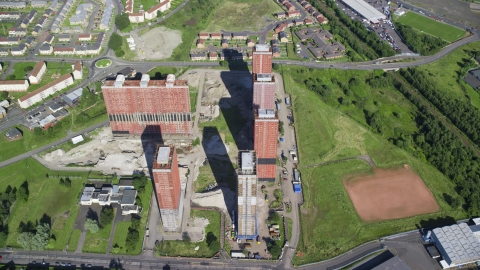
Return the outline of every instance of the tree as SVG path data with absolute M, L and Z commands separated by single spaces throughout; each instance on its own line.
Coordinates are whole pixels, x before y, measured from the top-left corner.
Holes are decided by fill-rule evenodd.
M 131 250 L 135 249 L 136 246 L 140 239 L 138 230 L 129 228 L 128 234 L 127 234 L 125 246 L 127 250 Z
M 273 62 L 272 67 L 274 70 L 279 70 L 280 66 L 279 64 L 275 63 L 274 64 Z
M 10 75 L 9 75 L 5 78 L 8 80 L 15 80 L 16 78 L 16 76 L 12 74 Z
M 114 217 L 114 209 L 111 207 L 106 207 L 101 211 L 100 218 L 100 225 L 103 227 L 107 226 L 109 224 L 113 221 Z
M 44 223 L 42 223 L 37 226 L 37 230 L 34 236 L 31 241 L 31 246 L 33 250 L 44 250 L 44 249 L 48 244 L 50 240 L 50 224 Z
M 33 70 L 33 67 L 31 66 L 26 66 L 24 69 L 25 72 L 29 72 Z
M 115 56 L 117 57 L 121 57 L 125 55 L 125 51 L 123 49 L 119 49 L 115 51 Z
M 163 14 L 159 9 L 157 12 L 157 18 L 161 18 L 163 15 Z
M 87 218 L 85 223 L 84 226 L 85 230 L 87 230 L 94 234 L 98 232 L 99 229 L 98 222 L 95 220 Z
M 137 230 L 140 228 L 140 216 L 134 215 L 132 215 L 130 228 Z
M 225 68 L 228 68 L 229 64 L 228 65 L 228 61 L 226 61 L 222 60 L 221 62 L 220 60 L 220 65 Z
M 31 239 L 33 239 L 34 235 L 32 232 L 22 232 L 17 239 L 17 243 L 21 245 L 23 249 L 27 250 L 31 250 L 32 248 L 32 243 Z
M 113 50 L 116 51 L 122 48 L 123 41 L 122 37 L 118 34 L 114 32 L 113 32 L 108 43 L 108 47 Z
M 143 175 L 139 174 L 137 174 L 133 176 L 133 185 L 136 190 L 138 190 L 139 193 L 144 191 L 147 183 L 147 177 Z
M 121 31 L 127 28 L 130 24 L 130 22 L 129 17 L 127 13 L 124 13 L 116 15 L 115 20 L 115 24 L 117 28 Z
M 1 91 L 0 94 L 0 101 L 3 100 L 7 99 L 8 97 L 8 92 L 6 91 Z
M 217 238 L 212 232 L 208 232 L 206 238 L 206 242 L 208 246 L 211 251 L 216 251 L 220 250 L 220 244 Z
M 28 183 L 26 180 L 19 188 L 17 192 L 17 197 L 20 201 L 21 200 L 27 201 L 29 196 Z
M 66 186 L 64 187 L 70 188 L 71 186 L 71 181 L 69 177 L 66 177 L 64 185 Z

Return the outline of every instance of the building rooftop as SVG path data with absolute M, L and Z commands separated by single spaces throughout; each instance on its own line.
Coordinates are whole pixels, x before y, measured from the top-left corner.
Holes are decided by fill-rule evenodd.
M 343 0 L 344 3 L 349 6 L 353 9 L 357 11 L 360 15 L 369 20 L 373 22 L 378 21 L 378 19 L 381 19 L 386 17 L 386 15 L 385 15 L 373 7 L 373 6 L 362 0 Z
M 115 81 L 111 80 L 106 80 L 103 82 L 103 86 L 108 87 L 167 87 L 167 80 L 149 80 L 147 85 L 145 86 L 141 86 L 141 80 L 125 80 L 125 76 L 123 75 L 117 75 L 117 76 Z M 188 88 L 188 84 L 186 80 L 174 80 L 173 82 L 173 86 L 187 86 Z
M 125 190 L 123 191 L 123 195 L 121 200 L 121 204 L 124 205 L 131 205 L 135 204 L 135 200 L 137 193 L 137 191 L 132 189 L 133 190 Z
M 271 82 L 273 81 L 273 77 L 272 74 L 255 74 L 255 81 L 260 82 Z
M 275 111 L 271 109 L 259 109 L 258 112 L 258 118 L 275 118 L 276 116 Z
M 436 245 L 443 254 L 443 258 L 449 265 L 454 264 L 461 264 L 480 260 L 480 242 L 477 238 L 474 233 L 468 225 L 464 223 L 460 223 L 462 224 L 442 227 L 432 230 L 433 234 L 432 236 L 435 240 Z
M 412 270 L 406 263 L 397 256 L 395 256 L 371 269 L 374 270 Z
M 158 150 L 157 155 L 156 162 L 160 164 L 167 164 L 169 161 L 170 147 L 159 147 Z
M 253 170 L 254 168 L 253 157 L 253 153 L 249 152 L 244 152 L 242 153 L 241 154 L 241 169 L 244 170 Z
M 158 144 L 156 150 L 154 157 L 155 156 L 154 164 L 153 165 L 153 169 L 170 169 L 173 156 L 175 149 L 173 145 L 167 146 L 169 145 L 162 145 Z
M 260 52 L 269 52 L 269 46 L 266 44 L 256 44 L 255 47 L 255 51 Z
M 17 128 L 13 128 L 9 130 L 5 135 L 7 138 L 7 139 L 12 140 L 17 139 L 22 137 L 22 133 Z M 0 108 L 4 108 L 2 107 L 0 107 Z
M 36 77 L 40 71 L 45 65 L 46 64 L 42 61 L 38 61 L 40 62 L 37 62 L 30 75 Z

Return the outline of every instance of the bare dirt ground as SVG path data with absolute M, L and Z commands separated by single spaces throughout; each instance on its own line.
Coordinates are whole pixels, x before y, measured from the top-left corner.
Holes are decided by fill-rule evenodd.
M 138 36 L 137 32 L 132 32 L 131 36 L 134 38 L 137 49 L 137 55 L 135 60 L 147 59 L 162 59 L 169 58 L 172 54 L 173 50 L 180 44 L 182 43 L 181 32 L 177 30 L 173 30 L 163 27 L 158 27 L 149 31 L 142 36 Z
M 209 220 L 208 219 L 195 217 L 192 221 L 191 217 L 189 220 L 189 226 L 187 226 L 187 232 L 189 237 L 192 242 L 200 242 L 204 240 L 205 236 L 205 227 L 209 224 Z
M 421 178 L 412 170 L 406 166 L 401 169 L 390 170 L 374 169 L 374 174 L 370 175 L 356 176 L 349 177 L 343 180 L 344 186 L 360 218 L 365 221 L 376 221 L 403 218 L 438 211 L 439 207 L 435 199 Z
M 470 3 L 462 1 L 456 0 L 409 0 L 408 2 L 414 5 L 433 11 L 437 13 L 442 14 L 449 18 L 453 20 L 477 27 L 480 27 L 480 14 L 473 12 L 470 8 Z

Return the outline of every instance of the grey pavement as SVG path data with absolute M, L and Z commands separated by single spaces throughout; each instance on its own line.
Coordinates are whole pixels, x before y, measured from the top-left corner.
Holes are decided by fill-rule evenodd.
M 82 230 L 79 239 L 75 252 L 75 253 L 80 254 L 82 253 L 83 246 L 85 241 L 87 232 Z

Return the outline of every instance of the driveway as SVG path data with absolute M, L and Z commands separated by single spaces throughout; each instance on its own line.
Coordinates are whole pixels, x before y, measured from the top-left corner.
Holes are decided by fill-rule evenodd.
M 110 254 L 113 242 L 117 224 L 120 222 L 126 221 L 130 221 L 131 219 L 131 215 L 122 215 L 122 210 L 120 204 L 115 204 L 111 206 L 113 206 L 115 210 L 115 215 L 111 231 L 108 245 L 106 254 Z

